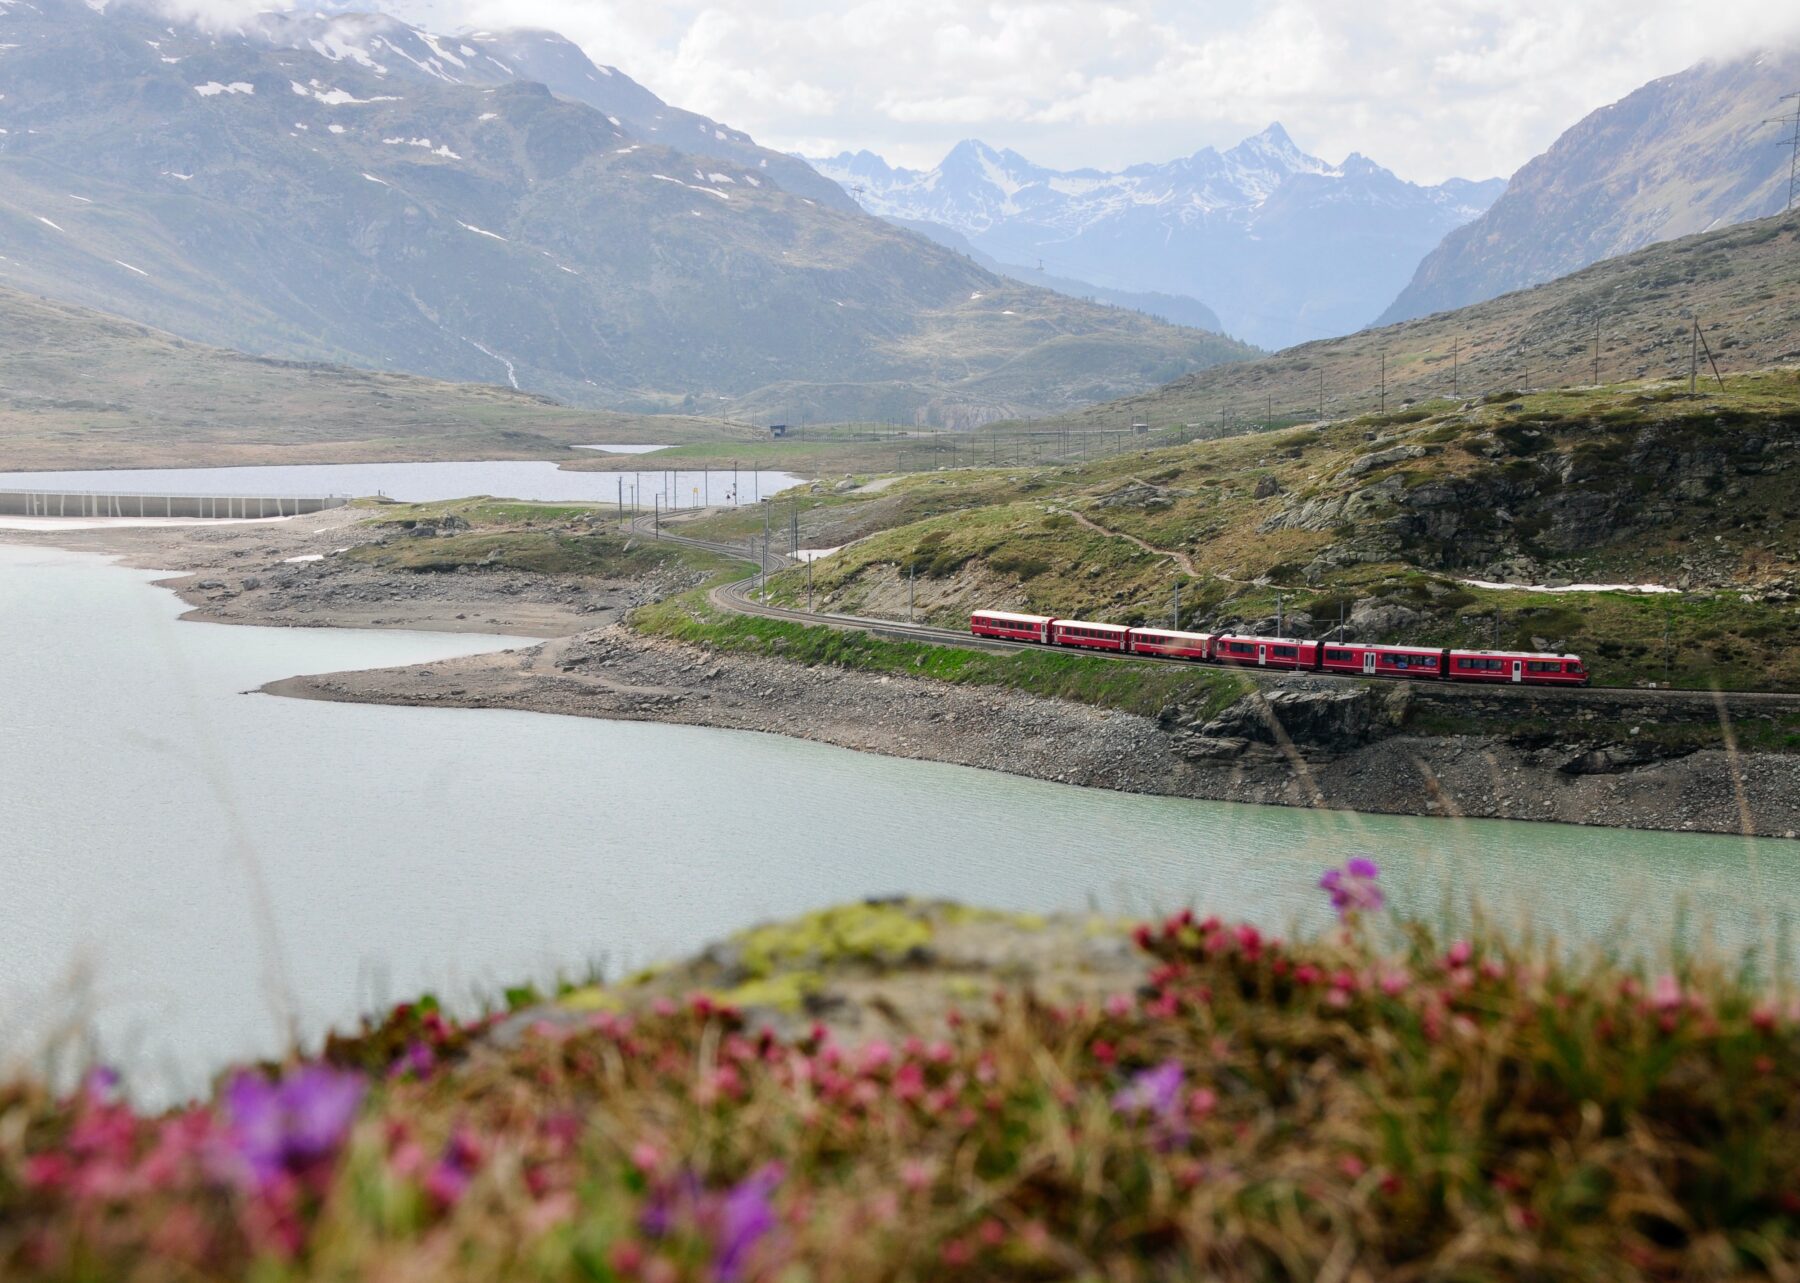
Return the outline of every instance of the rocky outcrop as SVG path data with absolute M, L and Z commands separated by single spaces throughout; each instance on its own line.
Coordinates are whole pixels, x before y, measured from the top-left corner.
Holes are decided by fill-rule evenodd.
M 1335 683 L 1311 683 L 1301 679 L 1291 684 L 1276 685 L 1254 690 L 1223 711 L 1195 727 L 1183 746 L 1184 755 L 1196 762 L 1231 762 L 1248 755 L 1265 759 L 1297 755 L 1310 761 L 1350 753 L 1396 731 L 1405 719 L 1408 696 L 1407 688 L 1348 687 Z
M 1345 470 L 1345 475 L 1352 477 L 1361 476 L 1373 471 L 1399 463 L 1424 457 L 1428 452 L 1424 446 L 1413 444 L 1403 444 L 1361 456 L 1353 461 Z

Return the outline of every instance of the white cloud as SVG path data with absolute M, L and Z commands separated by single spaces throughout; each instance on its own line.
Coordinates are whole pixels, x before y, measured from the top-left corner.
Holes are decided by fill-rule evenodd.
M 438 28 L 532 26 L 556 29 L 677 105 L 718 118 L 774 147 L 815 152 L 868 147 L 905 164 L 930 164 L 962 137 L 978 137 L 1059 167 L 1161 159 L 1236 140 L 1278 118 L 1304 147 L 1335 160 L 1357 149 L 1417 180 L 1509 173 L 1583 115 L 1646 82 L 1707 57 L 1800 39 L 1800 5 L 1752 0 L 1392 0 L 1374 6 L 1327 0 L 779 0 L 371 0 Z M 255 7 L 259 0 L 169 0 L 216 16 Z

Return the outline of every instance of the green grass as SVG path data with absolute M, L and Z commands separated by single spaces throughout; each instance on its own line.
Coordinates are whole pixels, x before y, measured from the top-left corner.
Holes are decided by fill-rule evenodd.
M 1210 714 L 1231 704 L 1251 687 L 1249 678 L 1218 670 L 1116 661 L 1056 651 L 1024 651 L 1009 654 L 878 638 L 864 632 L 730 613 L 711 605 L 703 588 L 635 611 L 631 624 L 644 633 L 734 653 L 778 658 L 806 666 L 826 664 L 864 672 L 902 674 L 964 685 L 992 686 L 1150 716 L 1176 705 Z
M 371 566 L 417 573 L 438 573 L 477 569 L 518 571 L 544 575 L 615 579 L 636 578 L 668 567 L 681 567 L 710 576 L 743 573 L 736 561 L 704 550 L 622 534 L 612 528 L 613 510 L 603 506 L 529 503 L 481 498 L 406 505 L 369 505 L 377 515 L 368 526 L 392 532 L 386 540 L 358 545 L 342 555 Z M 422 526 L 443 532 L 429 536 L 412 536 L 403 532 Z M 472 527 L 442 531 L 446 519 Z

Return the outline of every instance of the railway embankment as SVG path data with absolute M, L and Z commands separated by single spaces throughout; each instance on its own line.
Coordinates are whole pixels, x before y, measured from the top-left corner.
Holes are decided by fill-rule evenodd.
M 1632 695 L 1544 708 L 1542 725 L 1502 694 L 1468 698 L 1400 686 L 1360 686 L 1289 677 L 1260 686 L 1197 725 L 1176 710 L 1157 717 L 990 685 L 971 685 L 677 642 L 615 626 L 545 643 L 531 651 L 465 658 L 433 666 L 292 678 L 264 689 L 291 697 L 443 707 L 498 708 L 763 731 L 887 755 L 960 764 L 1075 785 L 1190 798 L 1413 815 L 1553 821 L 1614 827 L 1787 836 L 1800 835 L 1800 754 L 1726 747 L 1716 733 L 1679 745 L 1648 714 L 1669 710 Z M 1749 717 L 1793 726 L 1800 704 L 1782 702 Z M 1675 701 L 1694 716 L 1711 701 Z M 1749 712 L 1740 695 L 1727 706 Z

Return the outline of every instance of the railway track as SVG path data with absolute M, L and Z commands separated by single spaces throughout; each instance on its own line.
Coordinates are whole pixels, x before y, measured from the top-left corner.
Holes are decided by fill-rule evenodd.
M 713 587 L 708 596 L 715 606 L 737 613 L 863 632 L 886 639 L 998 652 L 1041 651 L 1044 645 L 977 637 L 965 631 L 830 612 L 811 612 L 769 604 L 754 597 L 759 575 Z M 1584 688 L 1472 684 L 1443 681 L 1428 683 L 1430 691 L 1455 697 L 1533 699 L 1550 694 L 1573 703 L 1600 703 L 1621 695 L 1650 698 L 1673 704 L 1715 704 L 1720 696 L 1710 691 L 1594 686 Z M 760 554 L 756 546 L 695 539 L 673 533 L 665 526 L 653 533 L 644 524 L 654 517 L 639 515 L 624 523 L 627 533 L 654 537 L 755 563 Z M 1800 693 L 1726 691 L 1729 700 L 1800 710 Z M 1114 661 L 1196 667 L 1192 661 L 1151 656 L 1084 651 L 1089 657 Z M 1263 683 L 1295 675 L 1288 672 L 1236 667 L 1228 670 Z M 1356 684 L 1370 679 L 1320 672 L 1304 672 L 1306 678 L 1344 684 Z M 803 564 L 794 557 L 770 552 L 769 573 Z M 1202 668 L 1213 669 L 1221 666 L 1203 663 Z

